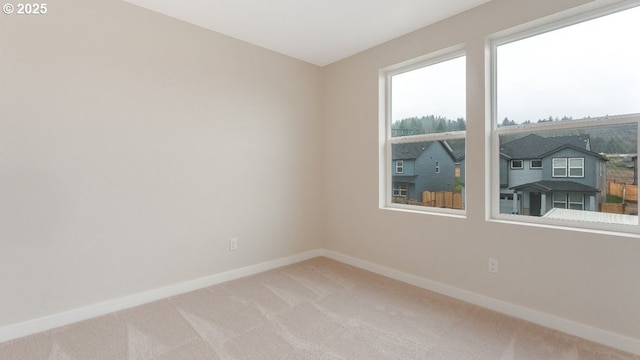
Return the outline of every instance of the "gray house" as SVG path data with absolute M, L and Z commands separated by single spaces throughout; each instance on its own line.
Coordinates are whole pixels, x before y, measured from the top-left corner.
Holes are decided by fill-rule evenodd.
M 454 191 L 456 187 L 456 170 L 465 150 L 456 150 L 446 141 L 432 141 L 424 142 L 396 144 L 392 146 L 392 165 L 393 196 L 421 201 L 423 191 Z
M 500 169 L 500 213 L 509 213 L 540 216 L 554 208 L 565 208 L 578 210 L 597 211 L 599 203 L 606 199 L 606 157 L 592 151 L 589 137 L 585 135 L 546 137 L 530 134 L 501 144 Z

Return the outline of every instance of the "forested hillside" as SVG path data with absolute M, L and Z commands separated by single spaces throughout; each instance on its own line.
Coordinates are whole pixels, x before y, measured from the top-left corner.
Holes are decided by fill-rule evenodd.
M 591 140 L 591 148 L 594 152 L 610 154 L 637 154 L 637 126 L 634 124 L 620 124 L 622 125 L 600 126 L 585 128 L 566 130 L 545 131 L 537 132 L 540 136 L 560 136 L 580 134 L 588 134 Z M 466 121 L 462 117 L 454 120 L 439 116 L 430 115 L 421 117 L 413 117 L 393 122 L 392 127 L 392 137 L 424 134 L 448 132 L 466 130 Z M 560 121 L 569 121 L 574 120 L 570 117 L 555 118 L 551 117 L 544 119 L 540 119 L 535 123 L 542 123 Z M 498 126 L 514 125 L 516 123 L 506 118 Z M 526 134 L 520 135 L 512 135 L 503 137 L 502 141 L 509 141 Z M 533 123 L 528 120 L 528 124 Z

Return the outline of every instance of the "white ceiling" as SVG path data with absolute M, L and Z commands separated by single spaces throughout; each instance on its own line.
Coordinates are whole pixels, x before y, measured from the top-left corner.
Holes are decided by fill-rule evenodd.
M 326 65 L 482 4 L 491 0 L 178 0 L 124 0 L 130 3 L 269 49 L 320 66 Z

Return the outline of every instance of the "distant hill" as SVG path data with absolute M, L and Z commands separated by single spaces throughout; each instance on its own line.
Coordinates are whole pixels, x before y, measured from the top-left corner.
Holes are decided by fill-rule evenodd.
M 577 129 L 557 130 L 552 131 L 544 130 L 531 131 L 541 136 L 547 137 L 554 136 L 563 136 L 581 134 L 586 134 L 590 137 L 592 151 L 599 153 L 614 154 L 637 154 L 637 139 L 638 129 L 636 124 L 621 124 L 619 125 L 596 126 Z M 462 118 L 453 120 L 442 116 L 431 115 L 427 116 L 406 118 L 392 123 L 392 137 L 459 131 L 466 130 L 466 121 Z M 571 117 L 565 116 L 561 118 L 554 118 L 540 119 L 536 123 L 544 123 L 560 121 L 573 121 Z M 515 135 L 507 135 L 500 138 L 503 143 L 527 135 L 527 133 Z M 499 126 L 515 125 L 515 123 L 505 118 Z
M 460 118 L 453 120 L 440 116 L 430 115 L 429 116 L 415 117 L 408 118 L 393 122 L 392 127 L 392 137 L 403 136 L 407 136 L 424 134 L 448 132 L 466 130 L 466 119 Z
M 599 153 L 612 154 L 637 154 L 637 128 L 636 124 L 622 124 L 618 125 L 600 126 L 586 128 L 548 131 L 536 131 L 535 133 L 544 137 L 584 134 L 589 136 L 591 144 L 591 151 Z M 528 132 L 523 134 L 509 135 L 501 137 L 501 142 L 506 142 L 528 135 Z

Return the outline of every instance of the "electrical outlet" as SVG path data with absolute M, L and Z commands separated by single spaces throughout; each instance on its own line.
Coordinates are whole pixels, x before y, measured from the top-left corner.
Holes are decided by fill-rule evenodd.
M 490 273 L 497 274 L 499 271 L 499 263 L 498 259 L 493 258 L 489 258 L 488 261 L 488 270 Z
M 237 250 L 237 238 L 231 238 L 229 241 L 229 249 L 230 251 L 234 251 Z

